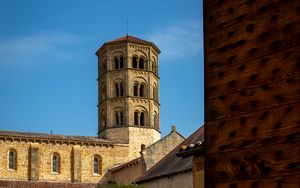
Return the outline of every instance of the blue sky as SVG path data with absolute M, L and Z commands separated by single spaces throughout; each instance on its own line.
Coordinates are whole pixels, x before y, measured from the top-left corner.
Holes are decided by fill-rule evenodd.
M 188 136 L 204 123 L 203 80 L 202 1 L 198 0 L 153 0 L 149 1 L 133 0 L 111 0 L 107 1 L 93 0 L 84 1 L 80 0 L 26 0 L 1 0 L 0 6 L 0 129 L 35 132 L 42 132 L 58 134 L 81 135 L 95 136 L 97 132 L 97 59 L 95 55 L 96 50 L 105 42 L 118 38 L 126 34 L 126 19 L 129 20 L 129 34 L 133 36 L 154 42 L 162 51 L 159 58 L 161 117 L 160 121 L 162 136 L 166 135 L 171 129 L 172 124 L 177 125 L 177 130 L 185 136 Z

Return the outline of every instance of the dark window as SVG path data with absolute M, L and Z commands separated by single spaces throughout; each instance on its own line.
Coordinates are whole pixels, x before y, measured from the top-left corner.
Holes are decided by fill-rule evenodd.
M 134 85 L 134 96 L 138 96 L 138 84 L 136 82 Z
M 120 68 L 123 68 L 124 67 L 123 58 L 124 57 L 120 57 Z
M 116 125 L 120 125 L 119 116 L 118 112 L 117 114 L 116 112 L 115 114 L 116 118 L 115 116 L 116 120 Z
M 136 125 L 137 127 L 138 123 L 138 112 L 134 112 L 134 125 Z
M 122 82 L 120 85 L 120 96 L 124 96 L 124 84 Z
M 114 63 L 115 61 L 115 69 L 119 69 L 119 63 L 118 58 L 115 58 Z
M 145 120 L 145 117 L 143 116 L 145 116 L 143 111 L 140 115 L 140 125 L 143 126 L 145 125 L 145 121 L 144 123 Z
M 138 58 L 134 57 L 132 59 L 132 66 L 133 68 L 137 68 L 137 59 Z
M 115 84 L 115 89 L 116 97 L 119 97 L 119 85 L 117 84 Z
M 140 86 L 140 97 L 143 97 L 144 95 L 144 85 L 142 83 Z
M 120 112 L 120 125 L 123 125 L 124 124 L 123 119 L 123 112 Z
M 139 60 L 139 69 L 144 69 L 144 60 L 145 59 L 141 58 Z
M 141 146 L 141 150 L 142 152 L 145 148 L 145 145 L 143 143 Z

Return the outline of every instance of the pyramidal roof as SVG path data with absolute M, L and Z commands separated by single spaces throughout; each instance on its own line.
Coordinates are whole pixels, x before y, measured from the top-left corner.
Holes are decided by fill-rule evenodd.
M 160 52 L 160 51 L 158 47 L 152 42 L 141 39 L 138 38 L 133 36 L 128 35 L 124 35 L 126 36 L 123 36 L 114 40 L 110 41 L 109 41 L 105 43 L 100 47 L 96 53 L 97 55 L 105 46 L 114 44 L 127 43 L 127 42 L 132 43 L 144 45 L 149 45 L 153 47 L 159 54 Z

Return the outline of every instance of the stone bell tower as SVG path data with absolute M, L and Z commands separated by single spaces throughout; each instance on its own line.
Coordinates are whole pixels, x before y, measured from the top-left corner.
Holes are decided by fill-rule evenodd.
M 160 139 L 160 127 L 159 123 L 160 109 L 159 98 L 158 55 L 160 51 L 154 43 L 126 35 L 118 39 L 104 43 L 96 53 L 98 57 L 98 136 L 118 143 L 125 143 L 129 144 L 129 153 L 131 157 L 137 156 L 143 147 L 146 147 Z

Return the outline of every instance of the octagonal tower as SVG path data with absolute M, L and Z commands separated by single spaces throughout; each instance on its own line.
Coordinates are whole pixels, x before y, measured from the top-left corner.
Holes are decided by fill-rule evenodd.
M 159 118 L 160 114 L 159 93 L 158 58 L 160 51 L 154 43 L 133 37 L 128 35 L 118 39 L 104 43 L 96 53 L 98 57 L 98 136 L 118 143 L 128 143 L 131 157 L 138 156 L 141 149 L 155 142 L 160 139 L 160 131 Z

